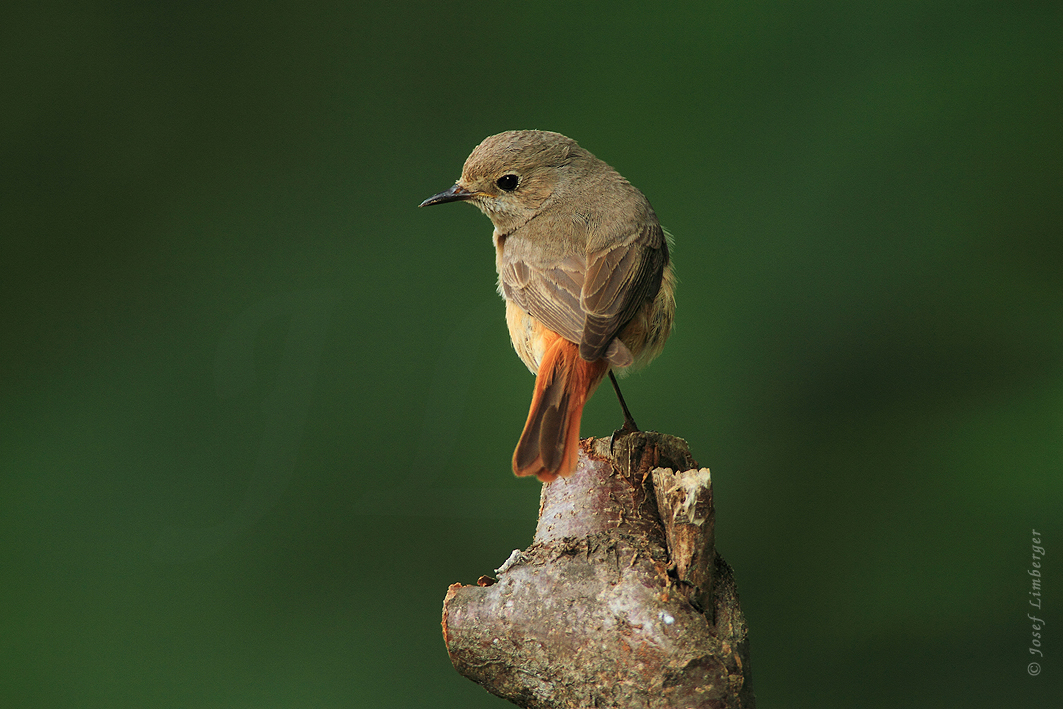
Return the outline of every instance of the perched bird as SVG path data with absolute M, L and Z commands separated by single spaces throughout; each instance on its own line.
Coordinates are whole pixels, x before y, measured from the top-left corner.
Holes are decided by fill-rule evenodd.
M 553 132 L 525 130 L 504 132 L 487 138 L 466 159 L 460 179 L 450 188 L 424 201 L 420 207 L 461 200 L 473 203 L 493 222 L 499 292 L 505 300 L 507 324 L 514 349 L 536 378 L 529 415 L 513 457 L 513 470 L 517 476 L 535 475 L 544 483 L 573 474 L 578 457 L 579 429 L 583 406 L 608 373 L 624 410 L 625 428 L 637 431 L 612 372 L 642 366 L 658 355 L 669 335 L 674 317 L 674 276 L 670 262 L 668 239 L 646 197 L 613 169 L 567 137 Z

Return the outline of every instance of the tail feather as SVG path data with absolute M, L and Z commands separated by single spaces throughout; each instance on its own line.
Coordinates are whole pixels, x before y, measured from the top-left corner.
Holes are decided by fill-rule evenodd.
M 513 456 L 514 473 L 519 476 L 536 475 L 541 481 L 550 482 L 558 476 L 567 477 L 574 472 L 578 458 L 579 433 L 582 411 L 585 403 L 610 368 L 606 359 L 589 362 L 580 358 L 578 346 L 553 333 L 548 333 L 554 337 L 547 345 L 540 365 L 527 421 Z

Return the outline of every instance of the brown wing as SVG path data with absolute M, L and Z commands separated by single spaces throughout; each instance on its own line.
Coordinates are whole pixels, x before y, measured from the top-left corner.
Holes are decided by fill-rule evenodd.
M 580 342 L 580 354 L 583 359 L 593 361 L 605 356 L 614 337 L 631 320 L 642 305 L 657 295 L 663 276 L 663 270 L 668 258 L 667 247 L 661 226 L 655 220 L 644 224 L 634 238 L 591 254 L 588 259 L 588 266 L 581 299 L 581 309 L 587 314 Z
M 522 260 L 508 260 L 501 266 L 500 275 L 504 296 L 518 305 L 547 327 L 572 342 L 577 343 L 581 342 L 585 319 L 580 303 L 586 265 L 582 257 L 573 254 L 554 267 L 546 268 L 532 266 Z
M 589 255 L 587 259 L 574 254 L 555 266 L 547 268 L 533 266 L 520 259 L 506 260 L 500 271 L 503 294 L 546 326 L 579 346 L 582 359 L 592 361 L 608 356 L 613 363 L 622 366 L 631 363 L 631 354 L 621 347 L 610 350 L 611 342 L 646 300 L 655 296 L 660 286 L 664 266 L 668 257 L 666 244 L 660 225 L 653 220 L 631 238 Z

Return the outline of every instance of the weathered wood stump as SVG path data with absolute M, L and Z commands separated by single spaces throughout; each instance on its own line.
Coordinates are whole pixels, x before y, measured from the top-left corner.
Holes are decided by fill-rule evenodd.
M 516 550 L 497 572 L 497 580 L 482 576 L 477 586 L 451 585 L 444 601 L 442 626 L 448 652 L 456 670 L 492 692 L 522 707 L 560 709 L 592 707 L 671 707 L 754 708 L 747 627 L 740 606 L 732 570 L 715 552 L 711 478 L 707 469 L 699 469 L 684 440 L 659 433 L 636 432 L 609 439 L 584 439 L 576 474 L 543 486 L 539 520 L 533 544 L 523 552 Z

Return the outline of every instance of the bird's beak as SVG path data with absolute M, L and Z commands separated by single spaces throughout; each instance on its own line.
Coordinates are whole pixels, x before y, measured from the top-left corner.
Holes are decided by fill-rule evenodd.
M 419 207 L 429 206 L 442 203 L 468 200 L 478 195 L 478 193 L 470 191 L 463 187 L 459 184 L 455 184 L 450 188 L 427 199 L 422 202 Z

